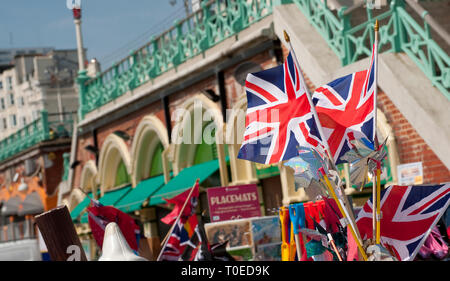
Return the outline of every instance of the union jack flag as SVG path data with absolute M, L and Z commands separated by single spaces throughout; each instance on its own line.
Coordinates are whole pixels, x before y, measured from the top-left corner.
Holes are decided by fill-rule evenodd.
M 365 138 L 369 140 L 373 143 L 374 141 L 376 126 L 374 121 L 376 106 L 375 86 L 376 88 L 375 77 L 376 64 L 375 66 L 376 49 L 374 44 L 369 69 L 353 73 L 337 79 L 315 90 L 312 97 L 324 134 L 324 138 L 326 138 L 333 158 L 336 164 L 344 163 L 341 157 L 354 146 L 349 142 L 355 139 Z
M 167 224 L 171 224 L 176 223 L 167 241 L 165 248 L 163 248 L 160 260 L 166 260 L 170 261 L 179 260 L 188 245 L 195 249 L 196 245 L 193 245 L 190 239 L 198 228 L 198 221 L 195 213 L 195 209 L 198 203 L 199 189 L 199 183 L 198 179 L 193 187 L 177 195 L 170 199 L 164 199 L 169 203 L 175 204 L 173 211 L 162 219 L 160 220 Z M 184 209 L 182 206 L 186 201 L 186 205 Z M 178 215 L 180 217 L 177 222 Z M 180 212 L 183 209 L 183 213 Z
M 188 245 L 193 248 L 197 247 L 190 241 L 190 237 L 194 234 L 197 227 L 198 223 L 196 215 L 192 215 L 187 221 L 181 219 L 177 221 L 164 249 L 160 260 L 173 261 L 178 261 L 182 255 Z
M 404 186 L 391 186 L 381 192 L 380 205 L 381 214 L 380 229 L 380 240 L 383 246 L 390 251 L 400 260 L 413 260 L 433 227 L 438 221 L 450 204 L 450 183 L 438 185 Z M 359 213 L 356 222 L 362 238 L 365 239 L 372 237 L 372 198 L 363 207 Z
M 297 146 L 320 148 L 321 140 L 311 110 L 311 106 L 306 93 L 306 87 L 290 52 L 284 63 L 276 67 L 258 72 L 248 74 L 246 81 L 247 106 L 246 119 L 246 128 L 238 158 L 266 164 L 276 163 L 298 156 Z

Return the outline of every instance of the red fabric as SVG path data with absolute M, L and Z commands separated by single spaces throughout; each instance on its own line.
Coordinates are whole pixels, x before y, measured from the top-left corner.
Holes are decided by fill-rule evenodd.
M 81 17 L 81 9 L 79 8 L 73 8 L 72 11 L 73 11 L 73 15 L 74 19 L 80 19 Z
M 88 217 L 89 225 L 92 231 L 92 233 L 99 247 L 102 248 L 104 236 L 105 228 L 108 223 L 112 222 L 116 222 L 129 245 L 133 250 L 138 251 L 138 245 L 136 235 L 139 231 L 139 227 L 135 223 L 132 217 L 125 213 L 113 207 L 109 206 L 94 206 L 92 207 L 88 207 L 86 210 L 96 217 L 96 220 L 89 215 Z
M 170 199 L 163 198 L 168 202 L 175 205 L 172 211 L 167 215 L 160 220 L 165 224 L 172 225 L 175 221 L 179 214 L 191 191 L 191 187 L 183 192 Z M 194 211 L 196 206 L 199 194 L 199 186 L 198 182 L 197 182 L 192 193 L 190 202 L 188 202 L 183 212 L 182 217 L 189 218 Z
M 324 200 L 324 206 L 323 211 L 324 219 L 326 223 L 327 227 L 331 227 L 331 229 L 326 229 L 329 231 L 333 233 L 335 233 L 339 231 L 337 224 L 340 224 L 339 219 L 343 217 L 342 216 L 336 203 L 333 199 L 325 198 L 323 199 L 326 200 L 326 204 Z
M 354 239 L 352 234 L 351 233 L 350 228 L 347 228 L 347 240 L 348 244 L 347 261 L 358 261 L 358 249 L 356 241 Z
M 307 202 L 302 205 L 304 205 L 305 217 L 306 223 L 306 227 L 309 229 L 315 229 L 314 225 L 313 220 L 312 218 L 314 217 L 312 205 L 311 204 L 313 203 L 309 202 Z

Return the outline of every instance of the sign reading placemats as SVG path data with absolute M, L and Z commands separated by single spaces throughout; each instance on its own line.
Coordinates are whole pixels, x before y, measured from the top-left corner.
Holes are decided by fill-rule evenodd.
M 401 185 L 413 185 L 422 184 L 423 182 L 423 171 L 422 162 L 415 162 L 413 163 L 403 164 L 397 166 L 398 174 L 398 184 Z
M 232 186 L 225 187 L 207 188 L 207 193 L 211 222 L 247 218 L 261 216 L 261 212 L 257 187 L 256 183 L 248 185 Z

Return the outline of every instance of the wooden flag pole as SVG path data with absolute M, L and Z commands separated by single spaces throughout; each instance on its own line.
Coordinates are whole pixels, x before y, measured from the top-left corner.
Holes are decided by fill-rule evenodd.
M 199 182 L 199 181 L 198 177 L 188 196 L 185 202 L 184 203 L 182 208 L 178 216 L 177 217 L 176 221 L 175 221 L 166 235 L 162 244 L 163 245 L 157 259 L 157 261 L 159 261 L 166 246 L 168 241 L 168 237 L 170 236 L 181 217 L 187 204 L 190 200 L 192 194 L 196 186 Z
M 335 244 L 334 239 L 333 239 L 331 234 L 329 233 L 327 233 L 328 238 L 333 249 L 337 256 L 339 261 L 343 261 L 341 256 Z
M 334 162 L 334 158 L 332 156 L 327 139 L 325 137 L 322 126 L 318 117 L 318 115 L 314 105 L 312 99 L 309 89 L 305 83 L 304 80 L 303 74 L 300 67 L 294 50 L 291 44 L 289 35 L 284 29 L 284 33 L 285 41 L 288 43 L 290 51 L 291 51 L 294 59 L 294 62 L 299 70 L 299 74 L 302 84 L 305 85 L 305 89 L 308 100 L 310 104 L 311 110 L 315 119 L 320 136 L 322 140 L 331 163 L 332 167 L 335 171 L 339 171 L 338 170 Z M 342 186 L 339 186 L 340 192 L 342 194 L 344 207 L 351 208 L 351 206 L 346 196 L 345 197 L 345 192 Z M 354 221 L 355 219 L 352 212 L 349 212 L 349 218 Z M 360 238 L 360 234 L 357 228 L 355 230 L 358 238 Z
M 359 250 L 365 262 L 366 260 L 367 262 L 367 256 L 362 246 L 362 244 L 354 229 L 354 221 L 352 221 L 347 212 L 345 208 L 345 207 L 342 206 L 341 202 L 336 195 L 336 194 L 333 187 L 330 182 L 324 170 L 320 168 L 320 171 L 330 192 L 338 207 L 343 216 L 343 218 L 349 220 L 348 226 L 354 239 L 357 244 Z
M 374 235 L 376 244 L 380 244 L 380 199 L 381 185 L 380 181 L 381 167 L 380 163 L 377 163 L 376 174 L 377 175 L 373 175 L 374 179 L 373 192 L 373 203 L 376 204 L 373 208 L 373 219 L 375 224 L 374 231 Z M 378 68 L 378 49 L 379 23 L 376 19 L 374 27 L 375 36 L 374 51 L 374 69 L 375 67 L 374 76 L 374 133 L 375 149 L 379 149 L 379 144 L 376 127 L 377 125 L 377 90 Z M 376 186 L 374 185 L 376 181 Z M 376 192 L 374 191 L 376 187 Z M 374 213 L 376 209 L 376 214 Z

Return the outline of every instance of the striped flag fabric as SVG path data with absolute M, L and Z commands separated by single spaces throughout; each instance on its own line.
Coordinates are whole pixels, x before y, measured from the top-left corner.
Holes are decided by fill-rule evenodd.
M 450 202 L 450 183 L 435 185 L 401 186 L 390 186 L 381 192 L 380 204 L 381 212 L 381 244 L 393 254 L 397 259 L 402 261 L 413 260 L 429 234 L 438 221 L 449 206 Z M 358 214 L 356 221 L 362 239 L 372 238 L 372 199 L 369 199 Z

